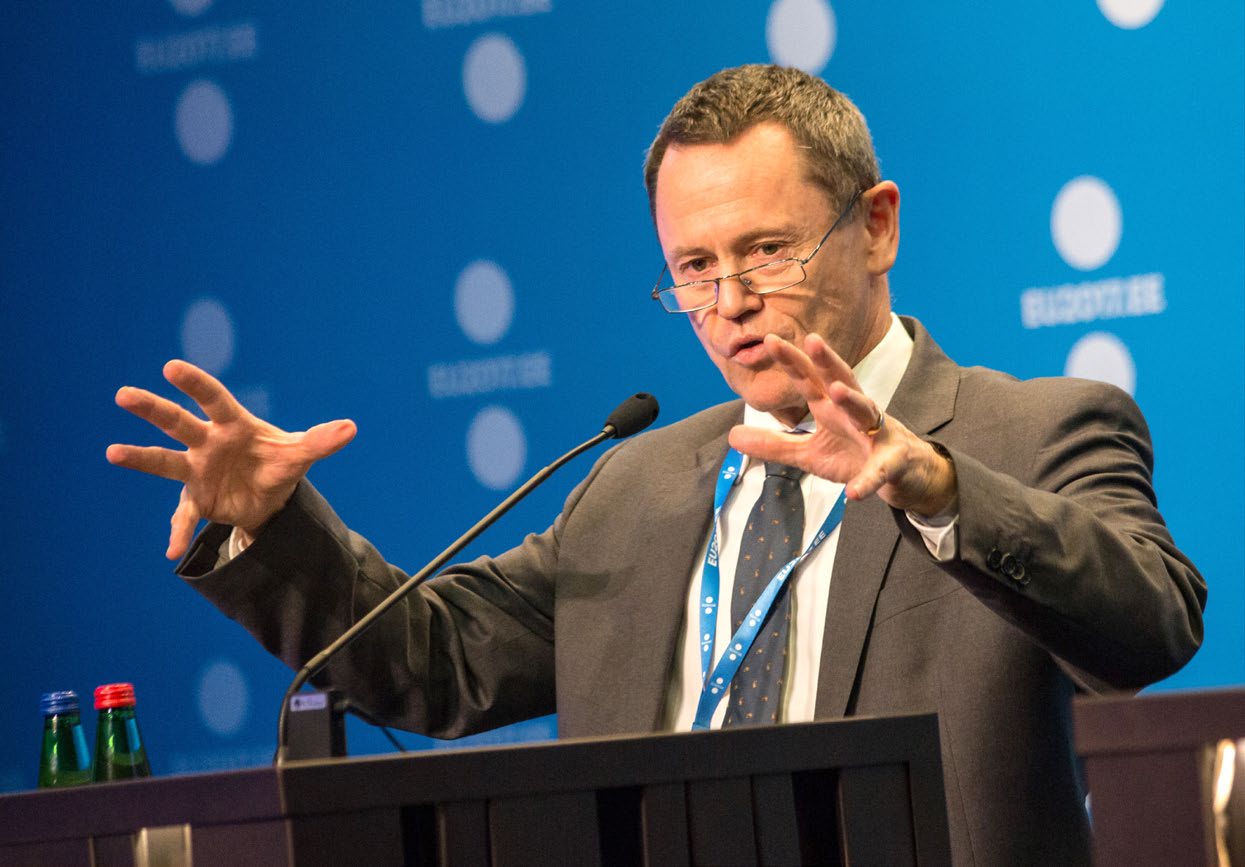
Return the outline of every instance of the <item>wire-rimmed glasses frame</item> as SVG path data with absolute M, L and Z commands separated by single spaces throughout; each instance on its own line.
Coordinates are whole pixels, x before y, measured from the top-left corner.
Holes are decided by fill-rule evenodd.
M 664 264 L 650 296 L 659 302 L 667 313 L 687 313 L 710 308 L 718 304 L 721 282 L 737 278 L 748 291 L 758 295 L 772 294 L 802 283 L 807 277 L 805 267 L 816 255 L 832 234 L 852 211 L 864 191 L 857 190 L 829 229 L 807 257 L 790 257 L 761 264 L 736 273 L 706 280 L 691 281 L 687 283 L 662 287 L 662 279 L 670 267 Z M 747 275 L 766 270 L 775 271 L 777 267 L 794 265 L 798 266 L 800 273 L 799 278 L 776 286 L 759 289 L 755 288 L 755 279 L 749 280 Z M 702 286 L 706 288 L 713 285 L 712 300 L 705 303 L 685 306 L 680 305 L 678 291 Z

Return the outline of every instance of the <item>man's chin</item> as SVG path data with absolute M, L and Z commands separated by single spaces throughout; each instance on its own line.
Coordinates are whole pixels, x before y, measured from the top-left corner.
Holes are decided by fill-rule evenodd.
M 788 423 L 794 425 L 807 414 L 807 406 L 800 395 L 789 389 L 768 389 L 758 388 L 754 386 L 733 389 L 751 408 L 770 414 L 785 422 L 793 416 L 797 421 Z

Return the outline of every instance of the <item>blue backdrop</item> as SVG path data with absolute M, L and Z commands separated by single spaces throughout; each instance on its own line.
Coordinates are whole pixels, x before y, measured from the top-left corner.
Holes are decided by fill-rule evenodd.
M 1134 393 L 1153 426 L 1160 503 L 1175 536 L 1210 581 L 1206 646 L 1165 688 L 1245 681 L 1242 420 L 1245 154 L 1244 15 L 1240 0 L 1063 0 L 1009 4 L 786 0 L 752 4 L 678 3 L 574 4 L 553 0 L 414 0 L 358 6 L 215 0 L 98 4 L 59 2 L 2 4 L 2 170 L 0 479 L 5 502 L 2 638 L 7 699 L 0 707 L 0 789 L 34 785 L 40 692 L 131 679 L 157 773 L 263 764 L 271 755 L 277 702 L 291 674 L 172 575 L 162 555 L 177 486 L 106 465 L 106 444 L 160 439 L 111 403 L 122 383 L 172 391 L 159 377 L 165 359 L 184 356 L 219 374 L 250 408 L 291 430 L 339 416 L 358 421 L 358 440 L 312 473 L 341 515 L 398 563 L 418 567 L 520 480 L 582 437 L 626 394 L 643 389 L 659 395 L 667 423 L 730 395 L 681 319 L 664 315 L 647 295 L 661 262 L 640 177 L 644 150 L 672 102 L 692 84 L 723 66 L 770 59 L 813 70 L 853 97 L 869 118 L 885 174 L 902 188 L 903 245 L 892 279 L 896 309 L 922 318 L 954 359 L 1032 376 L 1068 373 L 1114 380 Z M 489 533 L 474 551 L 499 550 L 548 523 L 589 461 L 583 457 Z M 352 727 L 352 752 L 388 749 L 374 731 Z M 550 737 L 546 719 L 485 738 Z

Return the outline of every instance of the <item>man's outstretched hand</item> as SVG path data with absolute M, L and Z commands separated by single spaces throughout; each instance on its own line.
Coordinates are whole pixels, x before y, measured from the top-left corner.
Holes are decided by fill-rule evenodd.
M 253 415 L 215 377 L 184 361 L 169 361 L 162 370 L 166 379 L 198 404 L 208 419 L 202 420 L 176 403 L 145 390 L 127 386 L 117 390 L 116 405 L 153 424 L 187 449 L 112 444 L 105 453 L 110 463 L 182 482 L 180 501 L 172 517 L 167 557 L 174 561 L 186 553 L 200 518 L 235 526 L 251 537 L 286 503 L 311 464 L 338 451 L 353 439 L 358 429 L 351 420 L 338 420 L 317 425 L 304 432 L 286 432 Z
M 734 448 L 757 459 L 778 461 L 832 481 L 845 483 L 848 498 L 861 500 L 875 493 L 890 506 L 930 517 L 953 510 L 958 503 L 954 466 L 931 446 L 892 417 L 886 416 L 861 390 L 850 368 L 819 335 L 808 335 L 803 350 L 773 334 L 766 337 L 764 345 L 801 393 L 817 426 L 811 435 L 780 433 L 743 426 L 733 427 L 728 440 Z

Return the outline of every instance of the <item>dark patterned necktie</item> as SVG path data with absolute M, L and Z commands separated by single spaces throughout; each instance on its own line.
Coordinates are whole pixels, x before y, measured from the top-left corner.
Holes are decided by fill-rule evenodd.
M 734 582 L 731 609 L 733 628 L 736 632 L 767 585 L 782 567 L 801 553 L 804 525 L 804 505 L 799 480 L 804 473 L 799 469 L 775 463 L 767 463 L 763 490 L 752 510 L 744 530 Z M 766 724 L 778 722 L 786 674 L 790 617 L 789 581 L 775 601 L 731 684 L 730 698 L 723 726 Z

